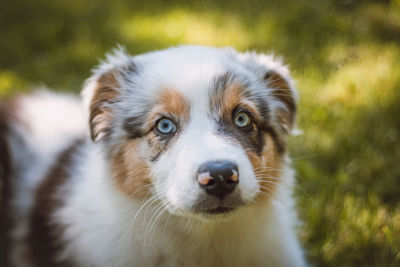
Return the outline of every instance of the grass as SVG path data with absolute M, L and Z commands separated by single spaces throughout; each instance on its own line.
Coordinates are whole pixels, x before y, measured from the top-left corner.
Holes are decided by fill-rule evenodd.
M 101 57 L 118 43 L 123 44 L 133 54 L 185 43 L 219 46 L 232 46 L 240 50 L 252 49 L 265 52 L 273 51 L 286 59 L 292 70 L 300 92 L 298 126 L 304 133 L 290 139 L 290 150 L 297 170 L 300 190 L 296 191 L 300 215 L 304 222 L 301 231 L 301 238 L 310 262 L 317 266 L 400 266 L 400 72 L 400 0 L 369 1 L 365 0 L 308 0 L 192 1 L 142 1 L 36 0 L 16 0 L 2 5 L 0 12 L 1 37 L 0 48 L 0 96 L 28 90 L 35 85 L 44 84 L 56 90 L 78 92 L 84 80 Z

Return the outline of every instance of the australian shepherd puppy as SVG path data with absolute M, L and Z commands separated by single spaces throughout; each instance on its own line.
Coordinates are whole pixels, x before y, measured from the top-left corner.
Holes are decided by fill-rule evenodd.
M 1 104 L 0 119 L 1 230 L 0 234 L 1 266 L 51 267 L 56 266 L 122 267 L 129 266 L 216 266 L 306 266 L 295 232 L 297 222 L 291 190 L 295 178 L 286 153 L 285 142 L 294 125 L 296 109 L 296 94 L 287 68 L 271 56 L 253 53 L 239 53 L 234 50 L 191 46 L 183 46 L 131 57 L 121 49 L 115 51 L 95 70 L 82 91 L 83 102 L 73 96 L 40 91 L 30 95 L 21 96 Z

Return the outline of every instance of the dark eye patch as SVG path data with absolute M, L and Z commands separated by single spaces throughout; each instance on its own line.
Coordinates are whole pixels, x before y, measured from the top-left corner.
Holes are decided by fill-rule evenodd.
M 138 115 L 140 116 L 132 117 L 126 119 L 123 125 L 124 130 L 128 133 L 128 138 L 133 139 L 143 137 L 146 133 L 145 128 L 144 130 L 145 119 L 145 115 Z
M 123 126 L 124 130 L 128 133 L 128 138 L 132 139 L 137 138 L 144 138 L 147 142 L 150 154 L 150 160 L 153 162 L 158 160 L 163 152 L 168 148 L 172 140 L 174 140 L 181 130 L 179 125 L 184 124 L 182 120 L 177 118 L 171 114 L 167 112 L 155 114 L 151 114 L 151 112 L 144 112 L 138 116 L 133 116 L 125 120 Z M 167 119 L 174 123 L 175 128 L 173 133 L 166 134 L 161 132 L 157 129 L 157 125 L 162 119 Z
M 255 152 L 259 155 L 262 153 L 265 142 L 264 137 L 264 133 L 260 130 L 255 122 L 250 123 L 250 125 L 244 128 L 239 128 L 234 124 L 232 120 L 228 121 L 222 118 L 216 123 L 218 124 L 217 133 L 224 136 L 232 139 L 238 142 L 246 149 L 250 149 Z
M 145 137 L 151 151 L 151 156 L 150 160 L 153 162 L 158 160 L 163 152 L 168 148 L 170 144 L 176 137 L 179 134 L 180 130 L 179 124 L 179 120 L 173 119 L 170 115 L 168 116 L 162 115 L 158 115 L 154 121 L 153 126 L 148 132 Z M 160 132 L 157 128 L 157 124 L 162 120 L 167 118 L 172 122 L 173 122 L 176 128 L 173 133 L 167 134 Z
M 172 138 L 168 138 L 165 136 L 160 135 L 154 132 L 151 132 L 146 136 L 147 142 L 151 152 L 150 159 L 153 162 L 157 161 L 160 157 L 162 153 L 166 150 Z
M 229 72 L 224 75 L 215 78 L 215 82 L 210 89 L 210 118 L 216 121 L 218 126 L 217 131 L 220 134 L 233 139 L 240 143 L 245 150 L 249 149 L 260 155 L 262 154 L 265 144 L 266 135 L 271 136 L 279 152 L 284 152 L 284 143 L 282 139 L 271 124 L 271 107 L 269 101 L 267 87 L 264 91 L 259 88 L 255 89 L 245 78 L 236 75 L 232 72 Z M 234 115 L 241 109 L 250 113 L 252 122 L 248 127 L 236 127 L 233 121 Z M 249 110 L 247 107 L 251 107 Z

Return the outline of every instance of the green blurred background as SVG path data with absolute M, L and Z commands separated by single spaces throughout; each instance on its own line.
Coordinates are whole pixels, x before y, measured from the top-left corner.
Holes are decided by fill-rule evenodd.
M 232 46 L 240 50 L 252 49 L 262 52 L 273 52 L 284 57 L 291 68 L 300 93 L 298 126 L 305 133 L 290 138 L 290 151 L 299 174 L 296 195 L 299 200 L 300 215 L 304 223 L 300 230 L 300 236 L 310 262 L 317 266 L 400 266 L 400 24 L 400 0 L 365 1 L 359 0 L 273 0 L 269 1 L 255 0 L 218 1 L 204 0 L 160 1 L 56 0 L 14 0 L 0 4 L 0 96 L 31 90 L 32 86 L 44 84 L 58 91 L 79 92 L 84 79 L 90 75 L 90 70 L 104 54 L 119 43 L 125 46 L 130 53 L 134 54 L 185 43 L 219 46 Z

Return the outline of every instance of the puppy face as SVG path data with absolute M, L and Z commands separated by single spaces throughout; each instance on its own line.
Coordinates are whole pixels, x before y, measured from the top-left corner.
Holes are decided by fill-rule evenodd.
M 163 202 L 171 213 L 202 218 L 216 218 L 229 214 L 243 206 L 267 200 L 274 194 L 274 189 L 279 180 L 279 171 L 285 148 L 284 139 L 293 126 L 295 111 L 295 98 L 288 71 L 278 62 L 267 56 L 251 53 L 241 54 L 229 49 L 222 49 L 198 47 L 178 47 L 133 57 L 128 56 L 121 52 L 109 56 L 107 62 L 102 65 L 89 80 L 83 93 L 89 110 L 89 121 L 92 139 L 103 146 L 109 161 L 115 183 L 123 193 L 135 198 L 146 198 L 151 195 Z

